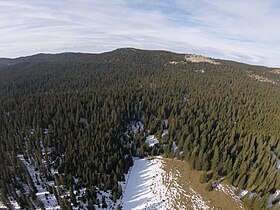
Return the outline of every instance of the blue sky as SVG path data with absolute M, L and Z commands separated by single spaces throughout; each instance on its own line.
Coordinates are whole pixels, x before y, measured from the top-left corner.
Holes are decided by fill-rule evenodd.
M 132 47 L 144 49 L 161 49 L 184 53 L 193 53 L 206 55 L 212 57 L 235 60 L 255 64 L 280 67 L 280 1 L 276 0 L 176 0 L 109 0 L 61 0 L 0 0 L 0 57 L 16 57 L 44 52 L 48 53 L 69 52 L 103 52 L 122 47 Z

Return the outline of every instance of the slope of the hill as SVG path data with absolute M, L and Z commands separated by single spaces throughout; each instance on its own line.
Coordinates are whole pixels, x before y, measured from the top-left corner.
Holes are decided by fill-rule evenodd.
M 122 200 L 123 210 L 136 209 L 217 209 L 244 209 L 241 201 L 238 196 L 233 193 L 229 194 L 228 192 L 216 189 L 212 192 L 207 191 L 205 188 L 205 184 L 199 182 L 199 178 L 202 173 L 190 169 L 189 165 L 185 162 L 176 160 L 166 159 L 159 157 L 152 158 L 135 160 L 135 163 L 128 175 L 128 180 L 126 186 L 125 184 Z M 220 184 L 226 186 L 225 184 Z
M 128 171 L 133 164 L 133 156 L 162 155 L 171 158 L 175 157 L 187 161 L 193 169 L 205 172 L 201 178 L 202 182 L 206 182 L 208 191 L 214 189 L 221 179 L 241 190 L 248 192 L 242 199 L 244 204 L 254 209 L 279 208 L 280 173 L 278 169 L 280 150 L 279 133 L 280 115 L 280 76 L 277 69 L 255 66 L 192 55 L 179 54 L 163 51 L 149 51 L 127 48 L 99 54 L 65 53 L 55 55 L 43 54 L 14 59 L 1 59 L 0 76 L 0 204 L 7 207 L 14 206 L 33 208 L 106 208 L 108 202 L 118 204 L 122 195 L 122 184 Z

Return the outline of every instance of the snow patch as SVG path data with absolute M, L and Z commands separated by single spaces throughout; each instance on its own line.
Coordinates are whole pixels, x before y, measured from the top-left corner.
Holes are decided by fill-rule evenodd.
M 195 70 L 195 72 L 200 73 L 205 73 L 205 70 Z
M 162 137 L 166 135 L 168 135 L 168 128 L 169 124 L 168 119 L 164 119 L 166 120 L 163 120 L 164 125 L 164 129 L 162 135 Z
M 214 187 L 215 187 L 215 190 L 221 191 L 225 193 L 226 194 L 230 195 L 235 201 L 240 201 L 240 197 L 238 197 L 235 193 L 235 188 L 232 186 L 225 184 L 223 184 L 219 182 L 217 183 L 216 183 Z
M 200 195 L 194 190 L 190 187 L 191 188 L 189 188 L 192 194 L 191 197 L 192 206 L 194 210 L 199 210 L 203 209 L 204 210 L 209 210 L 214 208 L 210 208 L 203 199 L 201 195 Z
M 241 199 L 248 194 L 249 196 L 249 198 L 251 198 L 257 194 L 255 193 L 253 193 L 243 189 L 239 189 L 239 193 L 237 195 L 236 192 L 238 192 L 238 189 L 231 185 L 225 184 L 220 181 L 219 181 L 214 184 L 215 190 L 221 191 L 230 196 L 237 202 L 240 202 L 241 205 Z M 240 204 L 240 208 L 242 209 L 243 208 Z
M 278 199 L 280 199 L 280 190 L 275 190 L 277 191 L 273 194 L 271 194 L 268 202 L 268 208 L 270 208 L 275 200 Z M 280 201 L 278 201 L 277 203 L 277 207 L 278 205 L 280 208 Z
M 158 140 L 154 135 L 150 135 L 146 137 L 146 144 L 147 142 L 149 146 L 152 147 L 156 144 L 160 142 Z
M 164 129 L 162 135 L 162 137 L 166 135 L 168 135 L 168 129 Z
M 10 202 L 11 206 L 12 204 L 13 209 L 21 209 L 21 208 L 15 199 L 12 198 L 14 197 L 8 196 L 8 198 Z
M 134 121 L 130 123 L 127 127 L 127 131 L 125 133 L 128 137 L 132 137 L 136 135 L 134 134 L 140 133 L 144 131 L 144 124 L 142 122 L 138 121 Z
M 164 119 L 166 120 L 163 120 L 165 127 L 166 128 L 168 128 L 169 123 L 168 120 L 169 119 Z
M 0 209 L 7 209 L 9 208 L 0 201 Z
M 173 153 L 176 154 L 176 153 L 178 149 L 178 145 L 177 147 L 175 140 L 172 144 Z
M 102 197 L 106 198 L 105 199 L 105 203 L 107 204 L 107 208 L 105 209 L 116 209 L 116 203 L 115 203 L 110 199 L 112 192 L 111 194 L 111 190 L 108 190 L 108 192 L 102 191 L 98 191 L 97 196 L 98 201 L 99 199 L 100 206 L 102 206 Z M 95 206 L 96 210 L 101 210 L 105 208 L 99 207 L 96 205 Z
M 45 128 L 43 133 L 46 135 L 50 133 L 50 130 L 47 128 Z
M 280 167 L 280 160 L 277 156 L 275 152 L 275 151 L 276 150 L 272 151 L 272 154 L 275 159 L 277 159 L 276 168 L 276 173 L 279 171 Z

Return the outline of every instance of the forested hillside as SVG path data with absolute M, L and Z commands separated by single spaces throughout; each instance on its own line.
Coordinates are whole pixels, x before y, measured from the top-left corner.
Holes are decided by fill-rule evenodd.
M 148 51 L 132 49 L 119 49 L 111 52 L 99 54 L 89 54 L 67 53 L 52 55 L 41 54 L 24 58 L 0 60 L 0 202 L 11 209 L 15 199 L 22 208 L 32 209 L 44 206 L 48 202 L 61 209 L 82 208 L 94 209 L 98 206 L 105 208 L 107 204 L 99 191 L 106 191 L 110 193 L 112 201 L 116 202 L 123 195 L 120 184 L 128 170 L 133 164 L 133 156 L 156 155 L 161 154 L 167 157 L 187 160 L 195 170 L 202 170 L 206 172 L 203 181 L 209 182 L 209 191 L 214 182 L 223 177 L 234 186 L 252 192 L 243 198 L 244 204 L 253 209 L 279 208 L 279 196 L 271 200 L 271 195 L 280 190 L 280 106 L 280 78 L 279 69 L 275 69 L 220 60 L 191 61 L 187 55 L 161 51 Z M 134 122 L 141 122 L 146 128 L 134 136 L 126 135 L 127 127 Z M 157 136 L 160 142 L 154 147 L 149 147 L 144 139 L 149 134 Z M 164 129 L 168 129 L 168 134 L 162 135 Z

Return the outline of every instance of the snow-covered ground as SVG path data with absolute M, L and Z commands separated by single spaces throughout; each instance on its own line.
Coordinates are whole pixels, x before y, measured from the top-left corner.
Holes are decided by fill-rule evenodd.
M 270 197 L 268 203 L 268 208 L 270 208 L 271 207 L 273 202 L 275 202 L 275 200 L 280 198 L 280 191 L 278 188 L 274 194 L 270 194 Z M 272 151 L 271 152 L 273 156 L 276 160 L 276 168 L 275 173 L 278 173 L 280 170 L 280 160 L 277 155 L 275 151 L 275 149 Z M 280 207 L 280 201 L 278 201 L 276 205 L 279 207 Z
M 127 136 L 132 137 L 137 133 L 142 133 L 140 132 L 144 131 L 144 124 L 140 121 L 132 121 L 127 127 L 127 131 L 125 133 Z
M 162 135 L 162 137 L 166 135 L 168 135 L 168 128 L 169 124 L 168 119 L 164 119 L 166 120 L 163 120 L 164 125 L 164 129 Z
M 7 209 L 7 206 L 5 205 L 0 201 L 0 209 Z
M 175 140 L 172 144 L 173 153 L 176 154 L 176 153 L 178 149 L 178 145 L 177 147 Z
M 123 193 L 123 197 L 122 202 L 123 206 L 123 210 L 142 209 L 167 209 L 168 205 L 166 203 L 166 195 L 167 187 L 163 183 L 163 176 L 164 172 L 162 168 L 162 163 L 160 159 L 154 159 L 150 160 L 144 159 L 135 160 L 134 165 L 131 171 L 127 184 L 125 191 Z
M 164 129 L 162 135 L 162 137 L 166 135 L 168 135 L 168 129 Z
M 276 151 L 272 151 L 272 153 L 273 157 L 277 159 L 276 166 L 276 174 L 280 169 L 280 160 L 277 156 L 275 152 Z
M 256 196 L 256 193 L 253 193 L 243 189 L 239 189 L 239 190 L 235 187 L 234 186 L 219 182 L 218 182 L 216 183 L 215 184 L 215 190 L 221 191 L 228 195 L 232 197 L 235 201 L 240 203 L 240 207 L 241 209 L 243 208 L 241 204 L 241 199 L 248 194 L 250 199 L 251 198 L 254 196 Z M 239 192 L 237 195 L 236 192 Z
M 241 190 L 239 195 L 235 195 L 237 194 L 235 193 L 237 189 L 234 187 L 230 185 L 222 183 L 216 183 L 215 190 L 221 191 L 225 193 L 226 194 L 230 195 L 235 201 L 240 202 L 242 202 L 239 200 L 249 192 L 247 191 Z
M 10 196 L 8 196 L 8 198 L 13 209 L 21 209 L 17 201 Z
M 35 186 L 38 191 L 36 194 L 37 197 L 41 200 L 44 205 L 45 209 L 60 209 L 60 208 L 54 194 L 50 194 L 48 190 L 47 191 L 47 186 L 52 186 L 54 185 L 53 181 L 50 182 L 46 180 L 47 179 L 41 177 L 41 175 L 38 170 L 35 170 L 35 167 L 29 163 L 24 159 L 23 155 L 18 155 L 18 158 L 23 162 L 27 169 L 30 175 Z M 27 189 L 26 189 L 27 191 L 29 190 Z
M 275 190 L 277 191 L 273 194 L 271 194 L 268 202 L 268 207 L 269 209 L 272 205 L 273 201 L 277 199 L 278 198 L 280 198 L 280 190 Z M 280 209 L 280 202 L 279 200 L 277 205 Z
M 115 203 L 111 200 L 111 191 L 104 192 L 100 190 L 97 195 L 100 204 L 104 196 L 107 205 L 108 205 L 106 209 L 116 209 L 117 205 L 121 205 L 123 210 L 150 210 L 155 209 L 159 210 L 172 209 L 193 209 L 198 210 L 202 209 L 207 210 L 213 209 L 208 201 L 197 192 L 195 190 L 192 186 L 183 184 L 181 182 L 183 178 L 179 170 L 176 170 L 172 167 L 168 169 L 166 167 L 166 162 L 162 157 L 158 156 L 159 157 L 146 158 L 142 159 L 134 158 L 134 164 L 126 175 L 124 182 L 119 182 L 123 191 L 122 197 Z M 46 185 L 53 185 L 53 183 L 40 178 L 39 172 L 35 170 L 35 167 L 25 160 L 23 156 L 19 155 L 19 159 L 24 163 L 38 191 L 36 194 L 38 198 L 42 201 L 46 209 L 60 209 L 60 208 L 54 195 L 49 193 L 46 189 Z M 217 183 L 216 189 L 220 190 L 233 197 L 236 201 L 241 202 L 240 199 L 249 192 L 246 191 L 241 191 L 240 195 L 235 195 L 235 191 L 236 189 L 228 185 Z M 85 189 L 80 189 L 80 192 L 73 191 L 77 198 L 85 193 Z M 270 200 L 270 205 L 280 193 L 280 191 L 277 191 Z M 14 208 L 21 209 L 15 201 L 12 202 Z M 105 209 L 100 205 L 94 207 L 98 210 Z M 87 208 L 87 202 L 82 204 L 83 208 Z M 4 204 L 0 203 L 0 207 L 4 208 Z M 78 207 L 72 209 L 79 209 Z M 242 208 L 241 203 L 240 206 Z
M 152 147 L 156 144 L 159 143 L 158 139 L 153 135 L 149 135 L 148 137 L 147 135 L 146 142 L 150 147 Z
M 9 199 L 10 205 L 11 205 L 13 209 L 21 209 L 19 205 L 16 200 L 12 199 L 14 198 L 10 196 L 8 196 L 8 201 Z M 3 209 L 4 210 L 9 209 L 5 204 L 0 201 L 0 209 L 2 210 Z
M 155 209 L 159 210 L 174 209 L 187 209 L 188 204 L 185 202 L 183 202 L 184 199 L 189 201 L 191 204 L 192 209 L 211 209 L 204 200 L 195 190 L 190 187 L 188 191 L 184 190 L 177 181 L 180 176 L 180 172 L 176 170 L 175 172 L 171 171 L 167 173 L 164 169 L 164 160 L 160 157 L 155 157 L 150 159 L 138 159 L 134 161 L 134 165 L 128 177 L 127 184 L 125 189 L 123 193 L 123 197 L 121 201 L 124 210 L 148 210 Z M 182 196 L 185 198 L 181 201 Z
M 219 182 L 218 181 L 215 185 L 215 189 L 221 191 L 229 195 L 235 200 L 241 202 L 241 200 L 244 196 L 248 194 L 249 196 L 249 198 L 251 198 L 257 194 L 250 192 L 246 191 L 248 190 L 241 189 L 240 188 L 239 193 L 237 196 L 236 193 L 238 190 L 238 189 L 232 186 Z M 276 190 L 275 193 L 271 194 L 268 202 L 268 207 L 269 209 L 274 201 L 280 198 L 280 190 Z M 280 169 L 280 160 L 277 156 L 275 152 L 275 151 L 270 152 L 272 153 L 273 157 L 277 159 L 276 162 L 276 169 L 275 173 L 278 173 Z M 279 207 L 280 207 L 280 201 L 278 201 L 276 205 Z M 241 208 L 243 207 L 241 206 L 240 206 Z

